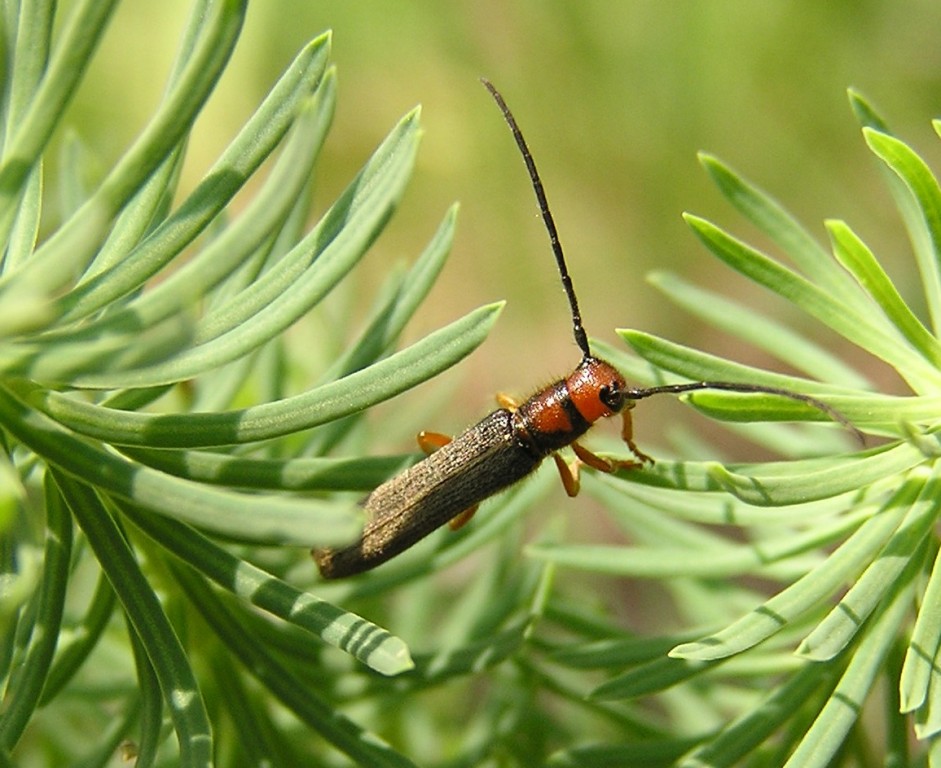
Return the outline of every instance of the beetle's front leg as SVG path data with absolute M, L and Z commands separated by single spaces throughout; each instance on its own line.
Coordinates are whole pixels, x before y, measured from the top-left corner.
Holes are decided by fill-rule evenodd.
M 628 403 L 622 413 L 622 426 L 621 435 L 622 439 L 632 453 L 639 459 L 641 463 L 654 464 L 654 459 L 640 450 L 636 445 L 633 438 L 633 426 L 631 412 L 634 403 Z

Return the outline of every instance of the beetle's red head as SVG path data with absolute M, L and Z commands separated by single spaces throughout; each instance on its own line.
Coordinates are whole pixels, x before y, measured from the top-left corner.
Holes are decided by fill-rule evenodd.
M 586 356 L 575 370 L 566 380 L 569 396 L 579 412 L 589 423 L 593 423 L 599 419 L 613 415 L 621 411 L 625 407 L 627 383 L 621 373 L 610 364 L 598 358 Z

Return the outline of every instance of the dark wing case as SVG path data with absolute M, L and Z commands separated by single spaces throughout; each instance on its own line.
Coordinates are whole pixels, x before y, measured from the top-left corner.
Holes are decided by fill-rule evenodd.
M 531 473 L 543 459 L 518 443 L 514 436 L 513 414 L 503 409 L 494 412 L 422 461 L 376 488 L 364 502 L 368 517 L 360 542 L 340 550 L 315 550 L 314 555 L 322 575 L 327 578 L 338 578 L 367 570 L 399 554 L 456 516 Z

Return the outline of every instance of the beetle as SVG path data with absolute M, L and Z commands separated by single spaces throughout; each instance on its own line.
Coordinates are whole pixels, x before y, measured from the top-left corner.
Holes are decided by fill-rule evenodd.
M 572 373 L 539 390 L 521 404 L 499 395 L 499 408 L 453 439 L 437 433 L 421 432 L 417 442 L 429 456 L 377 487 L 363 502 L 367 519 L 360 539 L 348 547 L 313 549 L 312 554 L 323 578 L 334 579 L 367 571 L 391 559 L 446 523 L 457 529 L 471 518 L 479 503 L 531 474 L 548 456 L 554 459 L 567 494 L 574 497 L 579 491 L 578 469 L 581 463 L 606 473 L 654 462 L 633 442 L 631 410 L 637 400 L 663 393 L 676 394 L 705 389 L 778 395 L 810 405 L 856 432 L 838 411 L 815 397 L 775 387 L 732 382 L 704 381 L 632 389 L 617 368 L 592 354 L 556 228 L 536 165 L 515 119 L 501 94 L 487 79 L 481 79 L 502 112 L 524 159 L 548 235 L 570 309 L 575 340 L 583 357 Z M 597 420 L 618 414 L 622 416 L 622 437 L 634 458 L 627 461 L 599 457 L 577 442 Z M 577 457 L 570 467 L 557 452 L 568 445 Z

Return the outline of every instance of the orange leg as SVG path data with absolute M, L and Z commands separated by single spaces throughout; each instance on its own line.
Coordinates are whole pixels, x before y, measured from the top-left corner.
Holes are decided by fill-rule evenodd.
M 417 441 L 419 446 L 426 454 L 430 454 L 451 442 L 452 438 L 441 433 L 422 431 L 417 436 Z M 451 530 L 458 530 L 470 521 L 473 517 L 477 510 L 478 504 L 459 513 L 455 517 L 450 520 L 448 524 Z
M 599 471 L 610 473 L 616 470 L 620 463 L 612 460 L 606 459 L 595 454 L 577 442 L 573 442 L 571 447 L 582 464 L 587 465 Z M 637 464 L 634 462 L 625 462 L 633 466 Z
M 416 438 L 417 442 L 421 450 L 428 455 L 450 443 L 452 438 L 441 433 L 425 431 L 421 431 Z
M 518 409 L 521 403 L 515 398 L 505 393 L 498 393 L 495 397 L 497 404 L 502 408 L 514 412 Z
M 465 525 L 473 518 L 477 511 L 479 505 L 475 505 L 458 514 L 448 522 L 448 526 L 452 531 L 456 531 L 460 529 Z
M 641 463 L 654 464 L 654 459 L 643 452 L 637 447 L 633 439 L 633 427 L 631 413 L 632 404 L 629 404 L 622 413 L 622 426 L 621 437 L 632 453 L 639 459 Z
M 601 472 L 610 473 L 623 469 L 637 469 L 642 467 L 645 462 L 653 463 L 653 460 L 642 454 L 637 458 L 642 458 L 642 461 L 608 459 L 597 455 L 587 449 L 579 443 L 573 442 L 572 447 L 580 463 L 587 465 Z
M 579 493 L 580 487 L 580 465 L 577 459 L 568 465 L 558 453 L 553 453 L 552 457 L 555 463 L 561 479 L 564 489 L 569 497 L 575 497 Z
M 573 462 L 567 464 L 558 453 L 552 454 L 566 492 L 568 496 L 573 497 L 577 495 L 580 489 L 580 467 L 584 464 L 604 473 L 611 473 L 621 469 L 635 469 L 642 466 L 642 462 L 636 461 L 619 461 L 604 458 L 595 454 L 577 442 L 573 442 L 571 446 L 577 457 Z
M 589 466 L 598 471 L 609 473 L 622 469 L 636 469 L 642 467 L 646 463 L 653 464 L 654 460 L 637 447 L 633 439 L 633 428 L 629 405 L 622 413 L 622 438 L 637 460 L 613 460 L 604 458 L 595 454 L 576 441 L 570 444 L 577 458 L 572 462 L 568 464 L 557 453 L 552 455 L 559 473 L 566 492 L 570 497 L 576 496 L 580 489 L 580 468 L 583 464 Z

